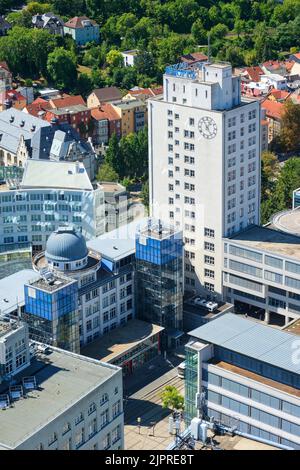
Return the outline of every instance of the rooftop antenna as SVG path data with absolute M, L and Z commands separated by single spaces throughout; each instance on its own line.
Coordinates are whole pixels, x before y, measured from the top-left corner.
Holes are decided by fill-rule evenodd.
M 211 55 L 210 40 L 210 33 L 208 33 L 208 63 L 212 62 L 211 61 Z

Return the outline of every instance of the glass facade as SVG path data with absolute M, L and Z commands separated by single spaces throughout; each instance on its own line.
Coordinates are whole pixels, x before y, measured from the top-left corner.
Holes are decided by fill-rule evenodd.
M 173 233 L 163 238 L 157 235 L 153 235 L 146 233 L 137 237 L 136 242 L 136 275 L 137 311 L 139 318 L 159 325 L 168 328 L 182 329 L 182 319 L 183 277 L 183 249 L 182 238 Z
M 34 339 L 51 344 L 58 347 L 75 352 L 79 352 L 79 325 L 78 302 L 78 287 L 77 280 L 59 289 L 48 292 L 34 285 L 25 285 L 25 310 L 24 319 L 29 325 L 30 336 Z
M 198 391 L 198 353 L 187 345 L 185 349 L 186 352 L 185 357 L 185 420 L 189 423 L 193 417 L 197 417 L 196 402 L 196 394 Z

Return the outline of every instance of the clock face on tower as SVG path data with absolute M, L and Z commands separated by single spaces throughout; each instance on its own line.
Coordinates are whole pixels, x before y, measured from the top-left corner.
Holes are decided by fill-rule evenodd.
M 204 117 L 200 119 L 198 125 L 199 131 L 202 136 L 207 139 L 213 139 L 217 134 L 217 126 L 215 122 L 212 118 L 208 116 L 204 116 Z

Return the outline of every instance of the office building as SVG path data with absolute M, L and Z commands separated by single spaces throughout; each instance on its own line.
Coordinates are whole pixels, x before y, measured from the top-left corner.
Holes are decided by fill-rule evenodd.
M 182 232 L 165 225 L 159 220 L 157 221 L 149 219 L 145 225 L 140 227 L 136 237 L 136 291 L 137 297 L 136 301 L 137 315 L 140 319 L 162 326 L 166 329 L 164 333 L 168 336 L 167 344 L 175 348 L 183 334 L 182 330 L 183 325 L 183 253 Z
M 164 96 L 148 99 L 150 199 L 151 215 L 171 223 L 183 230 L 185 246 L 185 290 L 207 293 L 222 297 L 222 239 L 259 222 L 260 188 L 260 105 L 258 101 L 242 98 L 240 90 L 240 78 L 232 75 L 232 66 L 224 63 L 202 63 L 190 68 L 188 64 L 167 67 L 164 76 Z
M 81 346 L 91 342 L 100 336 L 126 323 L 134 317 L 134 241 L 104 239 L 100 237 L 90 241 L 87 246 L 84 237 L 71 226 L 59 227 L 59 228 L 51 234 L 46 244 L 46 250 L 39 253 L 33 260 L 33 267 L 36 272 L 51 274 L 65 285 L 64 278 L 68 279 L 74 289 L 73 297 L 78 296 L 78 321 L 80 341 Z M 36 314 L 31 307 L 33 300 L 26 297 L 25 302 L 25 311 L 29 314 Z M 48 310 L 50 301 L 43 294 L 41 301 L 46 306 L 38 305 L 42 313 L 44 308 Z M 60 285 L 54 280 L 54 287 L 58 289 Z M 64 302 L 62 308 L 64 312 Z
M 25 165 L 23 177 L 21 183 L 14 180 L 0 186 L 1 211 L 0 224 L 0 245 L 5 246 L 7 250 L 15 244 L 32 244 L 32 249 L 34 254 L 43 250 L 50 234 L 62 224 L 70 223 L 80 230 L 87 240 L 101 235 L 105 230 L 104 194 L 100 186 L 91 184 L 87 172 L 82 163 L 45 161 L 39 160 L 28 160 Z
M 32 355 L 31 363 L 14 376 L 14 383 L 12 387 L 9 381 L 3 381 L 0 385 L 0 400 L 1 416 L 0 439 L 0 450 L 119 450 L 124 448 L 124 429 L 123 406 L 122 374 L 120 368 L 53 347 L 45 346 L 39 343 L 33 343 L 31 347 Z
M 77 281 L 61 275 L 54 274 L 45 270 L 39 279 L 35 279 L 24 286 L 25 292 L 25 311 L 21 318 L 29 325 L 30 338 L 73 352 L 79 353 L 80 349 L 79 332 L 78 290 Z
M 190 341 L 186 347 L 185 390 L 185 410 L 187 422 L 198 415 L 206 420 L 216 421 L 245 433 L 295 449 L 300 449 L 300 367 L 298 349 L 299 335 L 277 329 L 229 313 L 221 316 L 190 332 Z M 196 394 L 203 399 L 196 399 Z
M 248 312 L 249 306 L 254 307 L 259 311 L 260 319 L 270 323 L 283 325 L 300 317 L 300 248 L 299 223 L 300 213 L 297 208 L 293 210 L 282 212 L 274 216 L 271 223 L 265 227 L 254 226 L 234 236 L 224 239 L 224 257 L 223 266 L 224 299 L 232 303 L 238 308 Z

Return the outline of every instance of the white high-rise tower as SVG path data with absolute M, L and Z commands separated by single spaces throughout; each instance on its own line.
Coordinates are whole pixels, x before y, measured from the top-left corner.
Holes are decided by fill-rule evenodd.
M 260 182 L 260 105 L 258 101 L 241 99 L 240 78 L 232 75 L 232 68 L 230 64 L 218 63 L 206 63 L 196 70 L 192 70 L 183 65 L 167 67 L 164 77 L 164 97 L 149 99 L 149 135 L 150 195 L 151 215 L 174 224 L 183 230 L 185 240 L 185 290 L 201 292 L 208 291 L 222 295 L 222 238 L 238 232 L 253 224 L 259 223 Z

